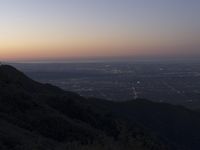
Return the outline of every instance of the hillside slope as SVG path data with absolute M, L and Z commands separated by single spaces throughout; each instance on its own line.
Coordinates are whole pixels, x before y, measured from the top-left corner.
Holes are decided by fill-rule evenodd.
M 94 98 L 89 99 L 82 97 L 75 93 L 64 91 L 52 85 L 39 83 L 32 80 L 27 77 L 22 73 L 11 66 L 1 64 L 0 69 L 0 149 L 43 149 L 61 150 L 68 149 L 135 149 L 157 150 L 178 149 L 182 150 L 199 149 L 200 147 L 199 141 L 200 137 L 200 117 L 198 113 L 189 110 L 182 107 L 165 104 L 154 103 L 146 100 L 136 100 L 125 102 L 112 102 L 104 100 L 99 100 Z

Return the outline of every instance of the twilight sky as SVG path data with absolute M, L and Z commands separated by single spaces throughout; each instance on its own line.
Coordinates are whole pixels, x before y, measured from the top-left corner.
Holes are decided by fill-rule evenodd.
M 168 56 L 185 57 L 200 56 L 200 0 L 0 0 L 0 60 L 52 60 L 88 58 L 107 57 L 145 57 Z

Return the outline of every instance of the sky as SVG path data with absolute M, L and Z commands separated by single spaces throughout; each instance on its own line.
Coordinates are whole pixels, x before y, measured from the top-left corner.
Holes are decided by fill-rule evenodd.
M 178 57 L 200 57 L 200 0 L 0 0 L 0 60 L 6 61 L 25 60 L 63 60 L 74 59 L 95 58 L 146 57 L 159 57 L 163 56 Z

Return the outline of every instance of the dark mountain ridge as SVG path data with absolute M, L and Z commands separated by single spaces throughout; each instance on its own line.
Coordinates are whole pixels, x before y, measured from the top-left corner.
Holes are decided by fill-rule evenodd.
M 75 93 L 64 91 L 56 87 L 49 84 L 42 84 L 32 80 L 22 73 L 11 66 L 7 65 L 0 65 L 0 148 L 3 149 L 60 149 L 58 150 L 67 149 L 126 149 L 168 150 L 166 149 L 195 150 L 200 148 L 200 116 L 198 112 L 192 111 L 181 106 L 176 106 L 168 104 L 155 103 L 147 100 L 135 100 L 124 102 L 114 102 L 92 98 L 84 98 Z

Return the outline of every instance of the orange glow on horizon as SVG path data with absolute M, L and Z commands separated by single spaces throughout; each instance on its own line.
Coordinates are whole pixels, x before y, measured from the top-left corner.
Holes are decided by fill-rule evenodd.
M 17 32 L 15 36 L 11 35 L 4 36 L 0 37 L 0 42 L 2 43 L 0 46 L 0 59 L 5 61 L 24 60 L 31 60 L 54 59 L 70 59 L 74 58 L 105 57 L 113 57 L 140 56 L 144 55 L 149 56 L 154 54 L 167 55 L 173 54 L 174 50 L 184 48 L 189 48 L 194 45 L 199 48 L 199 40 L 198 36 L 188 34 L 187 39 L 185 36 L 178 34 L 166 36 L 166 35 L 153 34 L 149 34 L 145 33 L 141 34 L 113 32 L 112 34 L 98 33 L 84 33 L 68 34 L 64 33 L 60 35 L 61 31 L 57 33 L 55 31 L 47 32 L 49 31 L 42 32 L 39 34 L 33 33 L 33 31 L 21 33 Z

